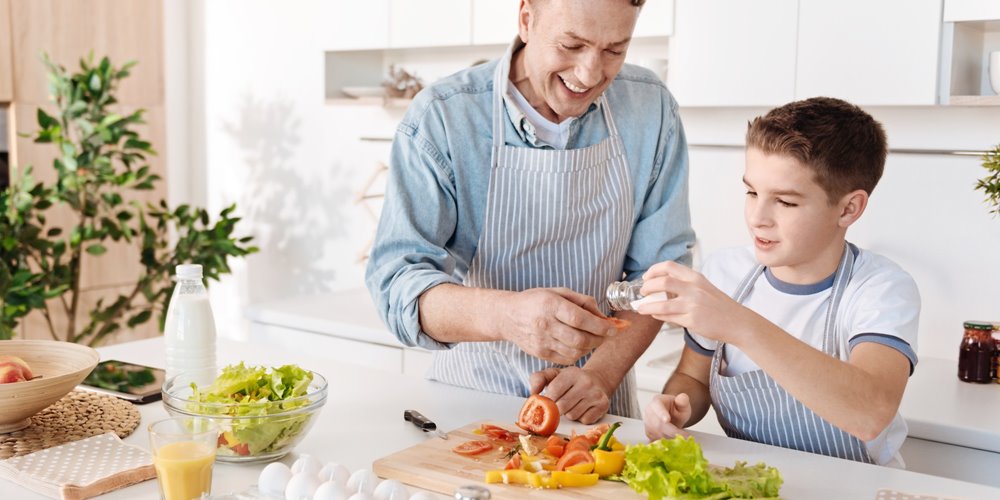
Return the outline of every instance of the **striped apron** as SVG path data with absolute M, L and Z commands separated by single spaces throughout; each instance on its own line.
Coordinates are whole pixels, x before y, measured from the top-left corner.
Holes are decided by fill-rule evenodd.
M 713 355 L 710 376 L 710 394 L 719 422 L 728 436 L 792 449 L 868 463 L 873 463 L 864 442 L 831 424 L 817 415 L 782 388 L 761 369 L 732 376 L 724 376 L 721 371 L 726 344 L 720 344 Z M 823 351 L 840 360 L 840 344 L 836 336 L 836 312 L 852 272 L 855 258 L 853 245 L 847 244 L 835 276 L 824 328 Z M 764 270 L 764 266 L 758 264 L 741 282 L 732 298 L 741 303 L 752 290 L 753 285 Z
M 508 76 L 510 57 L 506 57 L 497 65 L 493 90 L 493 142 L 490 180 L 482 232 L 464 284 L 471 287 L 517 291 L 543 287 L 564 287 L 599 298 L 599 306 L 606 315 L 609 310 L 603 293 L 608 283 L 621 279 L 623 264 L 633 225 L 633 188 L 622 143 L 605 96 L 599 98 L 610 137 L 597 144 L 577 150 L 551 150 L 507 146 L 504 137 L 507 116 L 502 98 Z M 525 353 L 516 344 L 506 341 L 457 343 L 451 350 L 434 352 L 429 378 L 452 384 L 490 392 L 527 397 L 530 392 L 529 377 L 534 372 L 557 365 Z M 631 369 L 610 399 L 609 414 L 637 418 L 640 414 L 635 392 L 635 375 Z M 588 354 L 576 363 L 581 367 L 590 358 Z

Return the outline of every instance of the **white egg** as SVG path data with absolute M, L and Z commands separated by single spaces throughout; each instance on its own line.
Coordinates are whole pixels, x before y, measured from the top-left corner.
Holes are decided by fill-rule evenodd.
M 370 494 L 363 492 L 358 492 L 350 497 L 348 500 L 374 500 L 372 496 Z
M 394 479 L 390 479 L 381 482 L 375 489 L 373 493 L 374 500 L 408 500 L 410 496 L 409 492 L 405 486 L 400 482 Z
M 439 497 L 425 491 L 419 491 L 411 496 L 408 500 L 438 500 Z
M 317 476 L 322 467 L 322 463 L 318 460 L 310 455 L 303 455 L 294 462 L 291 468 L 292 473 L 296 474 L 301 472 L 305 472 L 313 476 Z
M 285 500 L 310 500 L 320 484 L 320 481 L 316 475 L 301 472 L 293 474 L 286 487 L 285 492 Z
M 271 494 L 279 496 L 283 494 L 288 483 L 292 476 L 292 473 L 288 466 L 280 462 L 275 462 L 266 466 L 261 472 L 258 479 L 258 486 L 261 491 Z
M 321 484 L 316 490 L 313 496 L 313 500 L 347 500 L 353 495 L 342 485 L 329 480 Z
M 350 469 L 338 463 L 330 462 L 325 465 L 319 472 L 318 475 L 321 481 L 332 481 L 341 486 L 346 486 L 347 482 L 351 475 Z
M 346 486 L 349 491 L 371 495 L 378 485 L 380 481 L 373 471 L 369 469 L 360 469 L 351 474 Z

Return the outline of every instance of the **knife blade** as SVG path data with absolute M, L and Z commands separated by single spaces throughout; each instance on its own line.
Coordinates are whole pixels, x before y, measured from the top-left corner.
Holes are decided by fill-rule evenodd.
M 416 410 L 405 410 L 403 415 L 404 419 L 425 432 L 430 432 L 442 439 L 447 440 L 449 435 L 437 429 L 436 423 L 426 417 Z

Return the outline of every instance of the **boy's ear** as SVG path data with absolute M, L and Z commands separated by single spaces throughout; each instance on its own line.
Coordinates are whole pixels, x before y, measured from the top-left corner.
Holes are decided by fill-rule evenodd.
M 842 227 L 847 228 L 859 219 L 866 209 L 869 198 L 868 192 L 858 189 L 843 196 L 839 204 L 840 209 L 839 224 Z

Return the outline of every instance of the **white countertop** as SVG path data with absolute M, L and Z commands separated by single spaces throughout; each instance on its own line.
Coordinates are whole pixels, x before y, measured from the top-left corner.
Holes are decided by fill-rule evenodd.
M 218 346 L 221 363 L 242 360 L 253 363 L 273 364 L 296 363 L 325 375 L 330 384 L 328 401 L 306 439 L 283 462 L 291 464 L 299 454 L 311 454 L 323 462 L 338 461 L 353 470 L 369 466 L 376 459 L 430 438 L 402 419 L 403 409 L 417 409 L 437 422 L 442 429 L 449 430 L 479 420 L 513 421 L 523 401 L 521 398 L 476 392 L 406 376 L 344 364 L 336 364 L 306 355 L 220 339 Z M 878 489 L 891 489 L 916 494 L 973 498 L 1000 498 L 1000 489 L 923 474 L 842 460 L 707 434 L 694 432 L 707 458 L 715 464 L 732 465 L 736 460 L 763 461 L 779 468 L 785 480 L 781 495 L 785 498 L 874 498 Z M 103 359 L 117 359 L 162 367 L 163 348 L 162 337 L 99 348 Z M 252 485 L 264 464 L 246 465 L 217 464 L 213 481 L 213 494 L 241 491 Z M 167 415 L 160 402 L 139 406 L 142 416 L 140 427 L 125 441 L 148 449 L 146 425 Z M 158 499 L 155 481 L 148 481 L 101 497 L 111 499 Z M 0 481 L 0 497 L 30 500 L 45 498 L 9 482 Z M 645 442 L 641 421 L 626 419 L 619 434 L 624 442 Z M 566 432 L 581 425 L 564 421 L 559 431 Z

